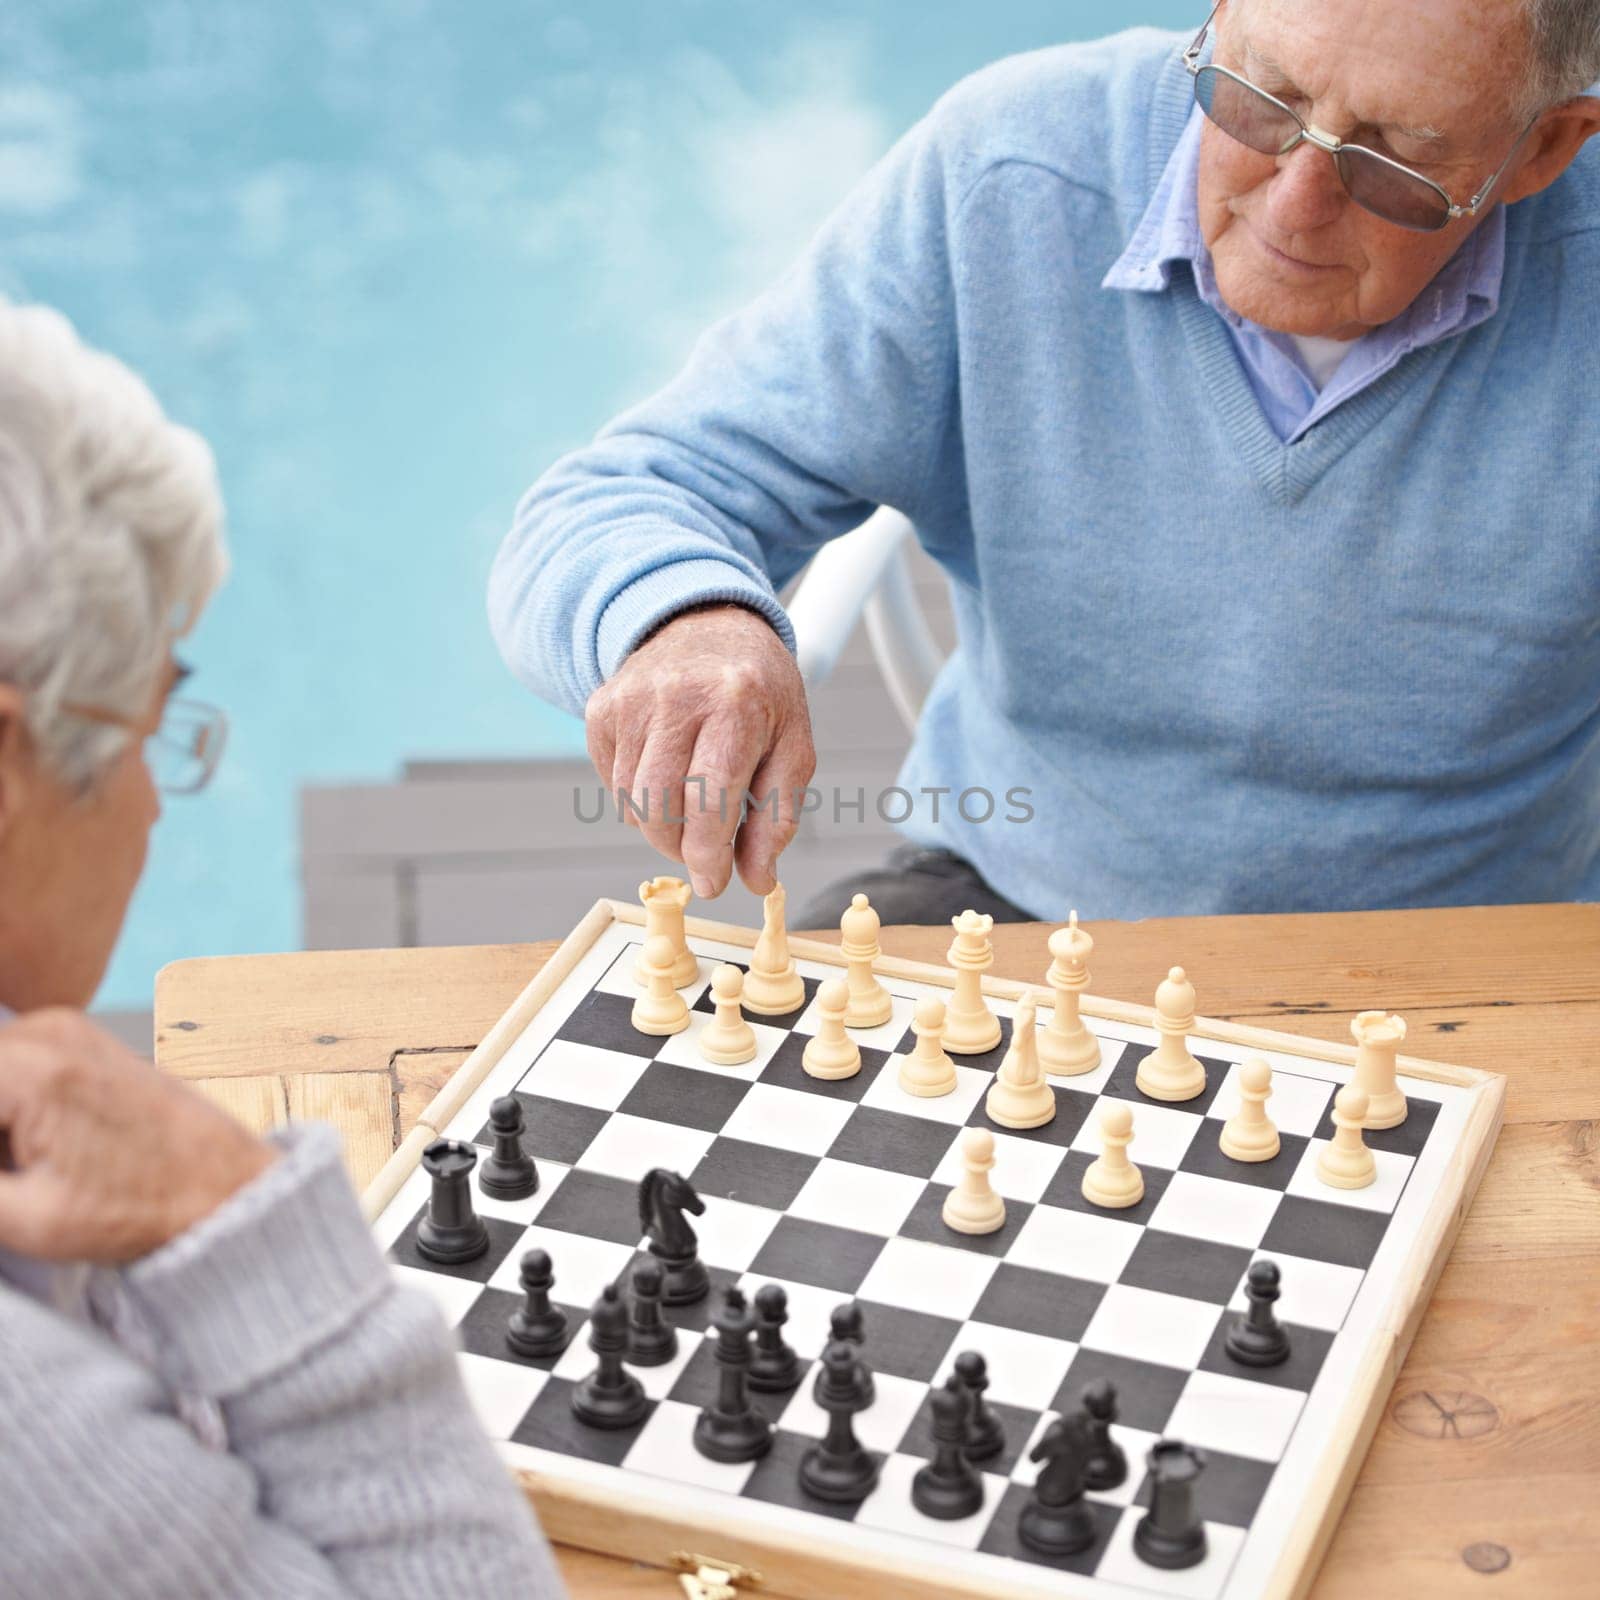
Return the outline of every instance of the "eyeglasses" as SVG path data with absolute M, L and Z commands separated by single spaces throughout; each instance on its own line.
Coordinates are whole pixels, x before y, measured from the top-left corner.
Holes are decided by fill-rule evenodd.
M 188 795 L 205 789 L 221 760 L 227 743 L 228 722 L 224 710 L 206 703 L 168 695 L 158 723 L 153 728 L 144 721 L 105 708 L 72 703 L 64 704 L 61 709 L 70 715 L 102 725 L 124 728 L 144 738 L 146 759 L 154 782 L 164 793 Z M 178 664 L 173 687 L 189 676 L 191 669 Z
M 1525 129 L 1501 166 L 1478 193 L 1464 205 L 1456 205 L 1446 191 L 1424 175 L 1362 145 L 1349 143 L 1306 124 L 1294 110 L 1228 68 L 1198 63 L 1210 27 L 1225 0 L 1219 0 L 1182 58 L 1194 82 L 1195 99 L 1208 118 L 1230 137 L 1263 155 L 1286 156 L 1304 141 L 1330 154 L 1349 197 L 1366 211 L 1400 227 L 1419 232 L 1439 231 L 1461 217 L 1478 215 L 1505 174 L 1533 123 Z

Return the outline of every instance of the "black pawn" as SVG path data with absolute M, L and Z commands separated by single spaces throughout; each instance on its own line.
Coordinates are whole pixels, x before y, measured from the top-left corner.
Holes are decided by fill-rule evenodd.
M 786 1291 L 778 1284 L 767 1284 L 757 1291 L 753 1301 L 756 1315 L 755 1346 L 749 1377 L 749 1388 L 758 1392 L 785 1392 L 797 1386 L 801 1377 L 800 1362 L 795 1352 L 784 1339 L 782 1330 L 788 1319 Z
M 863 1406 L 869 1406 L 875 1401 L 875 1387 L 872 1369 L 860 1355 L 864 1342 L 864 1320 L 862 1310 L 858 1302 L 853 1300 L 836 1306 L 830 1316 L 830 1337 L 834 1340 L 844 1340 L 856 1346 L 858 1355 L 857 1370 L 863 1396 Z M 816 1384 L 819 1390 L 822 1381 L 820 1373 Z
M 828 1430 L 824 1439 L 804 1452 L 799 1469 L 799 1483 L 806 1492 L 829 1503 L 852 1504 L 865 1498 L 878 1483 L 880 1459 L 863 1448 L 855 1436 L 852 1417 L 863 1408 L 856 1370 L 858 1359 L 853 1346 L 846 1341 L 831 1341 L 824 1352 L 817 1397 L 819 1405 L 828 1413 Z
M 1095 1524 L 1083 1498 L 1085 1484 L 1084 1467 L 1090 1453 L 1088 1424 L 1082 1415 L 1070 1414 L 1051 1423 L 1029 1456 L 1031 1460 L 1042 1463 L 1031 1497 L 1018 1519 L 1018 1534 L 1022 1543 L 1037 1553 L 1056 1558 L 1069 1556 L 1090 1547 L 1096 1536 Z
M 565 1349 L 569 1338 L 568 1320 L 563 1311 L 551 1305 L 549 1292 L 554 1280 L 550 1257 L 544 1250 L 535 1248 L 523 1254 L 520 1267 L 520 1280 L 525 1303 L 512 1313 L 507 1325 L 506 1342 L 512 1353 L 527 1359 L 535 1359 L 556 1355 Z
M 678 1351 L 678 1332 L 662 1316 L 663 1269 L 651 1259 L 636 1266 L 632 1276 L 632 1295 L 628 1339 L 627 1361 L 636 1366 L 658 1366 L 671 1361 Z
M 503 1200 L 524 1199 L 538 1191 L 539 1175 L 534 1160 L 523 1148 L 524 1112 L 521 1103 L 513 1096 L 506 1096 L 493 1101 L 489 1118 L 494 1140 L 492 1153 L 483 1163 L 479 1176 L 479 1186 L 486 1195 Z
M 963 1450 L 971 1401 L 962 1389 L 935 1388 L 931 1396 L 934 1459 L 918 1471 L 912 1481 L 911 1504 L 924 1515 L 942 1521 L 958 1520 L 975 1514 L 983 1507 L 983 1480 L 967 1461 Z
M 1111 1425 L 1117 1418 L 1116 1391 L 1110 1380 L 1100 1379 L 1085 1388 L 1082 1398 L 1088 1433 L 1089 1454 L 1084 1473 L 1086 1487 L 1095 1490 L 1105 1490 L 1120 1486 L 1127 1478 L 1126 1454 L 1111 1436 Z
M 1205 1457 L 1198 1449 L 1173 1440 L 1160 1440 L 1152 1448 L 1146 1462 L 1152 1478 L 1151 1510 L 1135 1525 L 1133 1541 L 1136 1554 L 1149 1565 L 1172 1571 L 1198 1564 L 1207 1554 L 1206 1532 L 1194 1509 L 1194 1484 L 1205 1466 Z
M 1266 1367 L 1281 1364 L 1291 1354 L 1288 1334 L 1276 1318 L 1273 1307 L 1280 1294 L 1280 1270 L 1275 1262 L 1263 1259 L 1253 1262 L 1247 1273 L 1246 1293 L 1249 1304 L 1245 1315 L 1233 1319 L 1224 1341 L 1226 1353 L 1234 1360 L 1251 1367 Z
M 604 1429 L 623 1429 L 634 1425 L 645 1416 L 649 1403 L 639 1380 L 622 1365 L 628 1342 L 627 1311 L 616 1284 L 607 1284 L 591 1312 L 588 1344 L 599 1362 L 595 1371 L 574 1388 L 570 1402 L 575 1415 L 585 1424 Z
M 967 1393 L 970 1403 L 964 1453 L 969 1461 L 979 1463 L 991 1460 L 1003 1453 L 1005 1442 L 1004 1424 L 983 1396 L 989 1385 L 985 1359 L 979 1352 L 969 1351 L 958 1355 L 948 1382 L 951 1387 L 960 1387 Z
M 477 1150 L 468 1143 L 442 1138 L 427 1144 L 420 1161 L 433 1182 L 427 1212 L 418 1225 L 415 1245 L 422 1257 L 441 1264 L 461 1264 L 485 1255 L 490 1245 L 487 1228 L 473 1208 L 469 1178 L 477 1162 Z
M 754 1321 L 741 1292 L 732 1286 L 725 1291 L 724 1303 L 715 1320 L 717 1340 L 714 1356 L 719 1369 L 718 1399 L 701 1411 L 693 1431 L 694 1448 L 709 1459 L 730 1464 L 751 1461 L 769 1452 L 772 1442 L 771 1423 L 748 1399 L 748 1378 L 752 1357 L 750 1344 Z

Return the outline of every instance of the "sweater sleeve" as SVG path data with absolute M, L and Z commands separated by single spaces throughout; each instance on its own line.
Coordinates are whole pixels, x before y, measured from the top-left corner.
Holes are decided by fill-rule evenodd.
M 190 1600 L 322 1600 L 485 1593 L 554 1597 L 563 1593 L 551 1556 L 524 1501 L 470 1412 L 447 1333 L 427 1299 L 401 1289 L 384 1264 L 339 1167 L 337 1141 L 329 1130 L 304 1128 L 287 1137 L 284 1158 L 193 1230 L 120 1275 L 125 1313 L 141 1322 L 153 1366 L 137 1362 L 100 1335 L 0 1288 L 0 1503 L 7 1506 L 8 1535 L 0 1544 L 0 1592 L 77 1600 L 112 1593 L 139 1600 L 182 1594 Z M 208 1450 L 174 1414 L 174 1392 L 216 1403 L 227 1426 L 227 1448 Z
M 949 425 L 955 395 L 955 348 L 947 237 L 947 194 L 952 184 L 937 112 L 903 139 L 845 201 L 798 264 L 764 296 L 702 337 L 684 370 L 665 390 L 609 424 L 592 444 L 557 462 L 523 498 L 490 577 L 489 611 L 495 637 L 511 670 L 538 694 L 575 712 L 653 627 L 685 608 L 706 601 L 738 601 L 765 616 L 792 649 L 794 637 L 775 593 L 825 541 L 846 532 L 882 504 L 916 515 L 917 499 Z

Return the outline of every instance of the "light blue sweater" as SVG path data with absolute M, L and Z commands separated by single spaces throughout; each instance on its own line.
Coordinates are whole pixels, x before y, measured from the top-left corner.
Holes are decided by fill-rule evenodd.
M 706 334 L 680 378 L 550 470 L 522 502 L 492 579 L 491 613 L 502 652 L 525 683 L 573 711 L 660 620 L 691 603 L 720 597 L 753 606 L 789 637 L 775 592 L 817 548 L 883 503 L 902 509 L 951 578 L 961 643 L 932 692 L 901 780 L 907 788 L 1030 788 L 1032 821 L 967 823 L 947 801 L 936 825 L 924 805 L 906 831 L 969 857 L 1002 893 L 1040 917 L 1098 917 L 1600 898 L 1600 293 L 1600 148 L 1590 144 L 1560 182 L 1509 210 L 1501 307 L 1490 320 L 1419 351 L 1287 446 L 1263 417 L 1222 324 L 1179 264 L 1170 293 L 1134 296 L 1100 287 L 1142 216 L 1193 103 L 1175 35 L 1138 30 L 1003 62 L 957 87 L 860 185 L 796 267 L 761 300 Z

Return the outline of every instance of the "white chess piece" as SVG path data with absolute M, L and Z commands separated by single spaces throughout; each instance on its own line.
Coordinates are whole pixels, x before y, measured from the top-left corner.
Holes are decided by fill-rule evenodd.
M 947 1197 L 942 1210 L 942 1220 L 947 1227 L 964 1234 L 979 1235 L 995 1232 L 1004 1225 L 1006 1211 L 1004 1199 L 993 1189 L 989 1174 L 995 1164 L 994 1137 L 987 1129 L 969 1126 L 962 1132 L 959 1151 L 962 1169 L 959 1181 Z
M 1252 1163 L 1270 1160 L 1280 1152 L 1279 1132 L 1266 1113 L 1265 1103 L 1272 1090 L 1272 1072 L 1269 1064 L 1261 1058 L 1253 1058 L 1243 1063 L 1237 1075 L 1240 1099 L 1239 1109 L 1223 1124 L 1218 1143 L 1223 1154 L 1237 1161 Z
M 744 980 L 739 968 L 730 964 L 718 966 L 711 980 L 711 993 L 715 1006 L 715 1016 L 699 1034 L 699 1054 L 711 1064 L 732 1066 L 748 1062 L 756 1056 L 758 1046 L 754 1030 L 742 1015 L 741 1000 Z
M 947 1006 L 945 1048 L 959 1054 L 979 1054 L 995 1048 L 1002 1035 L 1001 1024 L 984 1000 L 981 983 L 982 973 L 993 964 L 992 933 L 994 917 L 968 909 L 951 920 L 955 935 L 946 956 L 956 975 L 951 999 Z
M 647 990 L 635 1000 L 631 1015 L 632 1025 L 636 1030 L 649 1035 L 667 1035 L 679 1033 L 689 1025 L 689 1008 L 674 984 L 672 943 L 668 936 L 657 934 L 645 940 L 640 959 L 640 967 L 647 979 Z
M 1151 1098 L 1167 1102 L 1189 1101 L 1203 1093 L 1207 1084 L 1203 1065 L 1188 1051 L 1187 1036 L 1195 1021 L 1195 991 L 1182 968 L 1174 966 L 1158 988 L 1155 999 L 1156 1023 L 1162 1037 L 1155 1051 L 1141 1059 L 1136 1075 L 1136 1087 Z
M 651 937 L 663 936 L 669 939 L 673 953 L 672 972 L 674 988 L 683 988 L 694 982 L 698 975 L 698 964 L 688 946 L 683 914 L 692 893 L 688 884 L 680 879 L 665 875 L 640 883 L 639 896 L 646 913 L 646 943 Z M 648 986 L 648 977 L 642 952 L 634 970 L 636 980 L 642 988 Z
M 1081 1187 L 1084 1198 L 1094 1205 L 1108 1209 L 1124 1209 L 1135 1205 L 1143 1198 L 1144 1184 L 1141 1172 L 1129 1157 L 1127 1147 L 1132 1140 L 1133 1114 L 1131 1105 L 1124 1101 L 1108 1100 L 1103 1103 L 1100 1119 L 1102 1153 L 1085 1171 Z
M 1369 1129 L 1384 1129 L 1400 1125 L 1407 1116 L 1408 1106 L 1405 1094 L 1398 1086 L 1396 1076 L 1396 1053 L 1407 1032 L 1406 1023 L 1400 1016 L 1370 1009 L 1359 1014 L 1351 1021 L 1351 1032 L 1359 1045 L 1354 1080 L 1368 1095 L 1368 1105 L 1363 1126 Z
M 1030 1129 L 1047 1123 L 1055 1116 L 1057 1107 L 1054 1092 L 1044 1075 L 1038 1058 L 1035 1004 L 1032 994 L 1025 994 L 1019 1003 L 1013 1021 L 1011 1044 L 985 1100 L 985 1112 L 990 1120 L 1003 1127 L 1015 1129 Z
M 1351 1083 L 1340 1089 L 1335 1097 L 1332 1119 L 1335 1126 L 1333 1138 L 1321 1151 L 1316 1164 L 1316 1174 L 1324 1184 L 1343 1189 L 1355 1189 L 1369 1186 L 1376 1178 L 1376 1162 L 1363 1137 L 1362 1126 L 1367 1110 L 1367 1095 L 1358 1085 Z
M 847 960 L 847 981 L 850 998 L 845 1020 L 848 1027 L 871 1028 L 888 1022 L 892 1015 L 892 1001 L 888 992 L 874 975 L 874 964 L 881 952 L 878 940 L 880 920 L 864 893 L 856 893 L 841 919 L 841 951 Z
M 1040 1060 L 1049 1076 L 1076 1076 L 1093 1070 L 1102 1064 L 1099 1040 L 1082 1021 L 1079 1008 L 1081 995 L 1089 983 L 1087 961 L 1095 946 L 1092 937 L 1078 925 L 1076 910 L 1071 911 L 1068 925 L 1051 933 L 1047 944 L 1053 960 L 1046 977 L 1057 998 L 1038 1043 Z
M 843 979 L 835 979 L 822 983 L 816 1001 L 819 1017 L 818 1032 L 807 1042 L 802 1054 L 802 1068 L 807 1075 L 822 1080 L 837 1080 L 853 1076 L 861 1070 L 861 1057 L 859 1048 L 846 1031 L 845 1019 L 848 1003 L 848 987 Z
M 958 1081 L 955 1067 L 942 1045 L 947 1013 L 945 1005 L 935 997 L 928 997 L 918 1002 L 911 1026 L 916 1035 L 915 1047 L 909 1055 L 902 1057 L 898 1078 L 899 1087 L 908 1094 L 923 1098 L 939 1097 L 953 1092 Z
M 804 1002 L 804 983 L 789 952 L 785 915 L 786 891 L 779 883 L 765 898 L 763 904 L 763 929 L 754 948 L 749 972 L 745 980 L 743 1004 L 746 1010 L 759 1015 L 782 1015 L 798 1011 Z

